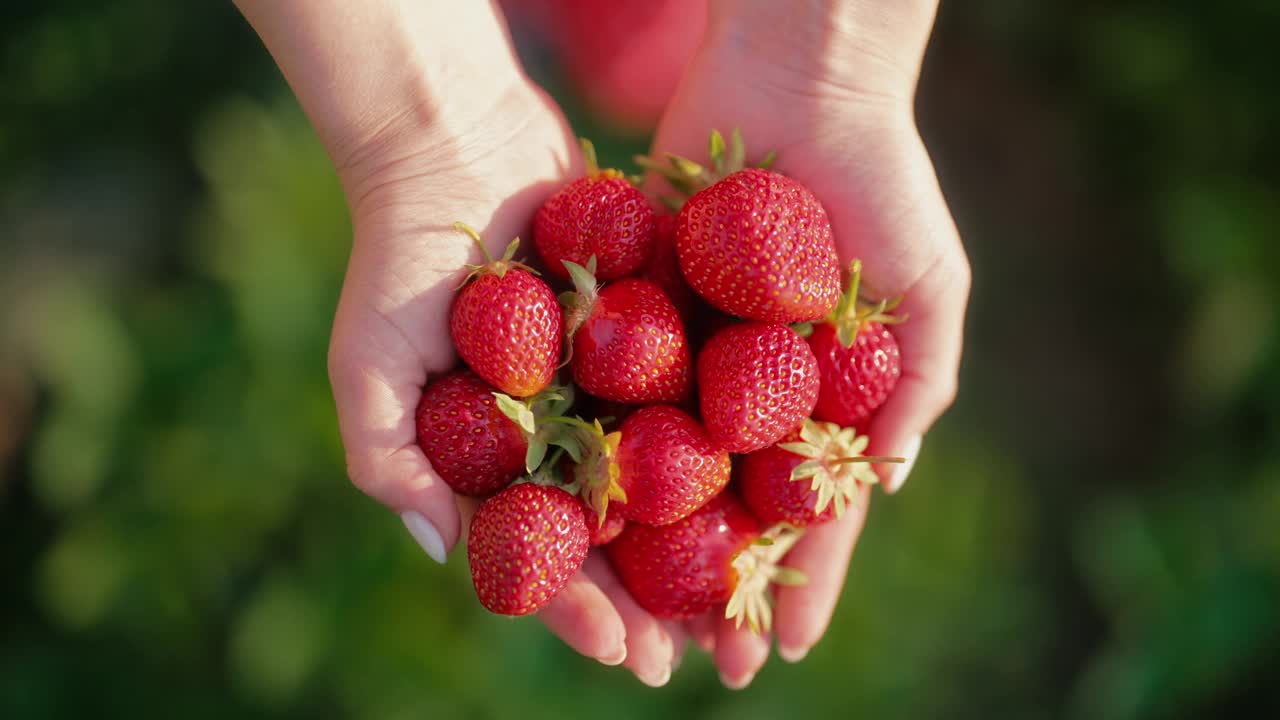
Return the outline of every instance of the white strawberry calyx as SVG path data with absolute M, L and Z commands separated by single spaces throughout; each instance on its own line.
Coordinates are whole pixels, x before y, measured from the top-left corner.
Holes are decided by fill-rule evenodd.
M 499 392 L 493 392 L 499 410 L 516 424 L 524 434 L 528 447 L 525 460 L 526 471 L 532 473 L 542 465 L 550 445 L 561 447 L 576 457 L 576 440 L 568 435 L 563 426 L 547 421 L 553 418 L 561 416 L 572 406 L 574 395 L 572 384 L 562 386 L 552 385 L 536 395 L 522 399 L 516 399 Z
M 792 470 L 790 480 L 794 482 L 808 480 L 812 491 L 817 493 L 814 512 L 820 515 L 833 501 L 836 518 L 841 518 L 848 506 L 856 506 L 862 486 L 878 483 L 880 479 L 871 466 L 874 463 L 903 463 L 905 458 L 866 456 L 862 454 L 869 443 L 869 437 L 865 435 L 858 436 L 854 428 L 844 428 L 834 423 L 806 419 L 800 429 L 800 441 L 781 443 L 777 447 L 807 459 Z
M 836 329 L 837 338 L 844 348 L 849 348 L 862 328 L 869 322 L 878 322 L 882 324 L 900 324 L 907 319 L 907 315 L 893 315 L 892 311 L 898 307 L 904 298 L 900 295 L 890 299 L 883 299 L 875 303 L 859 299 L 861 267 L 861 261 L 856 259 L 850 265 L 848 286 L 828 320 Z
M 808 580 L 802 571 L 778 565 L 803 535 L 805 531 L 783 523 L 772 527 L 753 543 L 738 553 L 730 562 L 737 575 L 737 581 L 725 609 L 724 617 L 735 622 L 735 628 L 740 628 L 744 620 L 756 635 L 769 631 L 772 623 L 772 596 L 769 589 L 772 584 L 789 585 L 804 585 Z
M 566 490 L 581 496 L 584 502 L 597 516 L 598 525 L 603 525 L 610 500 L 626 503 L 628 497 L 618 482 L 620 475 L 620 467 L 617 460 L 618 449 L 622 438 L 620 430 L 605 434 L 599 419 L 589 423 L 578 417 L 553 416 L 544 420 L 564 427 L 566 431 L 557 435 L 554 443 L 565 450 L 574 461 L 573 478 Z
M 688 158 L 672 153 L 666 153 L 666 164 L 644 155 L 635 155 L 634 160 L 643 170 L 657 172 L 676 190 L 687 198 L 734 172 L 747 168 L 745 144 L 740 130 L 736 128 L 730 133 L 730 139 L 727 145 L 723 136 L 718 130 L 711 130 L 708 146 L 709 168 Z M 776 153 L 770 150 L 755 167 L 768 170 L 776 158 Z M 670 209 L 678 211 L 684 202 L 683 198 L 664 197 L 660 198 Z
M 454 226 L 456 230 L 469 236 L 479 247 L 485 260 L 481 265 L 465 265 L 470 271 L 459 287 L 465 285 L 473 279 L 484 274 L 494 274 L 503 278 L 508 270 L 517 269 L 538 275 L 537 271 L 520 261 L 513 259 L 520 243 L 519 237 L 514 238 L 506 247 L 503 254 L 499 259 L 495 260 L 476 230 L 467 224 L 455 221 Z

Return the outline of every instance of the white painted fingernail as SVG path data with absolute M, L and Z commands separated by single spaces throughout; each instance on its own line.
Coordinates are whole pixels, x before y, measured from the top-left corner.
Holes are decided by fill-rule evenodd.
M 755 673 L 749 673 L 739 678 L 731 678 L 722 672 L 720 676 L 723 685 L 730 690 L 741 690 L 747 687 L 754 678 Z
M 665 666 L 657 675 L 648 677 L 642 676 L 638 676 L 641 681 L 648 686 L 656 688 L 664 686 L 669 682 L 672 672 L 670 666 Z
M 597 660 L 603 664 L 609 666 L 614 666 L 619 665 L 624 662 L 627 656 L 627 651 L 624 643 L 611 655 L 598 657 Z
M 905 462 L 896 467 L 886 488 L 890 494 L 896 493 L 905 484 L 918 456 L 922 442 L 922 436 L 916 435 L 909 440 L 903 449 L 901 455 L 905 458 Z
M 806 657 L 808 652 L 808 648 L 800 647 L 779 646 L 778 651 L 781 658 L 788 663 L 798 663 Z
M 438 563 L 444 564 L 446 560 L 446 554 L 442 538 L 436 528 L 421 513 L 414 511 L 406 511 L 400 516 L 406 528 L 415 540 L 429 557 Z

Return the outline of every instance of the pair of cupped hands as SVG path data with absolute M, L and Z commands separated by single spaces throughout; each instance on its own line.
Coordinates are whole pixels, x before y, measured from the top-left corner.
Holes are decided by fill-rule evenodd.
M 706 35 L 660 121 L 650 154 L 704 158 L 709 130 L 739 128 L 752 152 L 777 151 L 775 169 L 808 185 L 828 211 L 843 261 L 862 260 L 864 296 L 906 296 L 900 309 L 910 320 L 894 328 L 902 353 L 903 376 L 871 428 L 869 455 L 905 455 L 909 463 L 882 473 L 883 486 L 892 493 L 902 485 L 928 428 L 953 400 L 969 281 L 969 267 L 913 117 L 915 85 L 933 18 L 932 3 L 863 3 L 864 13 L 816 20 L 804 10 L 815 3 L 759 3 L 750 14 L 724 1 L 712 4 Z M 330 372 L 351 478 L 360 489 L 398 513 L 427 554 L 441 563 L 458 543 L 476 506 L 438 479 L 415 442 L 414 411 L 427 378 L 456 366 L 448 325 L 449 309 L 466 263 L 476 263 L 480 254 L 452 224 L 461 220 L 477 228 L 494 252 L 528 229 L 538 207 L 554 191 L 585 171 L 575 136 L 554 102 L 527 78 L 502 36 L 503 51 L 474 56 L 450 71 L 484 73 L 432 102 L 412 102 L 346 136 L 323 132 L 348 196 L 356 236 L 332 335 Z M 666 683 L 691 640 L 712 654 L 727 687 L 745 687 L 768 658 L 771 640 L 712 615 L 677 624 L 656 619 L 631 600 L 601 552 L 593 551 L 576 577 L 537 617 L 576 651 L 609 665 L 623 664 L 650 686 Z M 811 529 L 786 561 L 808 577 L 807 585 L 777 588 L 774 631 L 782 658 L 796 662 L 818 642 L 829 624 L 870 499 L 865 493 L 861 504 L 840 521 Z M 668 189 L 651 176 L 645 189 L 653 198 Z

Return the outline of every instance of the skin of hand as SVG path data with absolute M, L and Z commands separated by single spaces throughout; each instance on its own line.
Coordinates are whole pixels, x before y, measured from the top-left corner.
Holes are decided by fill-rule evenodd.
M 457 361 L 448 330 L 449 309 L 466 264 L 482 260 L 471 240 L 452 227 L 459 219 L 478 229 L 495 257 L 512 237 L 528 233 L 535 211 L 550 194 L 584 170 L 574 138 L 558 109 L 519 68 L 501 17 L 491 4 L 424 0 L 238 0 L 239 7 L 273 54 L 332 157 L 349 202 L 355 238 L 333 329 L 329 357 L 330 376 L 351 479 L 358 488 L 396 512 L 429 556 L 441 563 L 463 535 L 477 502 L 456 496 L 434 472 L 416 443 L 414 412 L 428 376 L 452 369 Z M 625 663 L 644 683 L 665 684 L 684 647 L 684 628 L 656 620 L 630 598 L 599 551 L 594 551 L 567 588 L 537 615 L 573 649 L 607 664 Z M 521 255 L 535 252 L 529 242 Z
M 759 159 L 766 150 L 777 150 L 775 170 L 804 182 L 828 210 L 842 261 L 863 260 L 863 295 L 874 298 L 906 295 L 898 311 L 910 318 L 893 329 L 902 351 L 903 376 L 871 426 L 869 455 L 906 456 L 906 464 L 877 466 L 887 492 L 900 490 L 919 451 L 921 437 L 954 399 L 971 270 L 914 120 L 913 103 L 916 82 L 936 10 L 936 0 L 806 0 L 782 4 L 769 0 L 712 0 L 708 31 L 657 131 L 651 155 L 673 152 L 697 160 L 705 159 L 709 129 L 742 129 L 750 158 Z M 785 561 L 808 575 L 808 585 L 777 589 L 774 624 L 781 657 L 799 661 L 825 632 L 843 585 L 850 555 L 864 522 L 870 492 L 864 491 L 862 503 L 839 521 L 811 529 Z M 744 688 L 767 659 L 770 641 L 717 618 L 702 618 L 687 624 L 693 640 L 713 653 L 725 685 Z M 667 188 L 651 174 L 649 190 L 658 193 Z

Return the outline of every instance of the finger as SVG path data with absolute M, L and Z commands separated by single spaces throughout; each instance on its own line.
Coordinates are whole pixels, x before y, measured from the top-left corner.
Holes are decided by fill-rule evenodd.
M 573 649 L 606 665 L 618 665 L 627 659 L 627 632 L 622 618 L 614 604 L 591 577 L 597 563 L 604 562 L 595 554 L 591 554 L 581 570 L 575 574 L 563 591 L 554 597 L 537 615 L 544 625 Z
M 408 345 L 391 339 L 399 333 L 386 327 L 387 320 L 376 316 L 349 317 L 341 308 L 335 322 L 334 339 L 329 358 L 329 370 L 350 478 L 358 488 L 399 514 L 411 534 L 431 558 L 442 564 L 460 536 L 460 521 L 451 488 L 435 473 L 416 442 L 414 414 L 426 377 L 418 356 Z
M 857 507 L 851 506 L 840 520 L 810 528 L 785 558 L 784 564 L 805 573 L 808 581 L 803 585 L 777 587 L 774 630 L 778 638 L 779 654 L 787 662 L 799 662 L 825 633 L 843 587 L 851 553 L 864 524 L 870 494 L 868 486 L 864 486 Z
M 688 646 L 689 634 L 683 623 L 672 621 L 664 621 L 663 626 L 671 639 L 672 649 L 671 671 L 673 674 L 679 669 Z
M 690 635 L 699 648 L 708 653 L 713 653 L 715 648 L 718 625 L 718 617 L 716 613 L 705 613 L 691 619 L 686 622 L 687 629 Z
M 770 643 L 770 636 L 766 634 L 756 635 L 745 624 L 736 629 L 734 621 L 721 617 L 717 621 L 716 643 L 714 653 L 715 662 L 720 672 L 721 681 L 727 688 L 737 690 L 747 687 L 766 661 L 769 653 Z
M 625 628 L 626 658 L 624 663 L 642 682 L 653 687 L 665 685 L 670 679 L 674 657 L 674 645 L 672 637 L 663 623 L 639 606 L 621 583 L 612 569 L 600 553 L 596 552 L 589 558 L 583 569 L 614 606 Z

